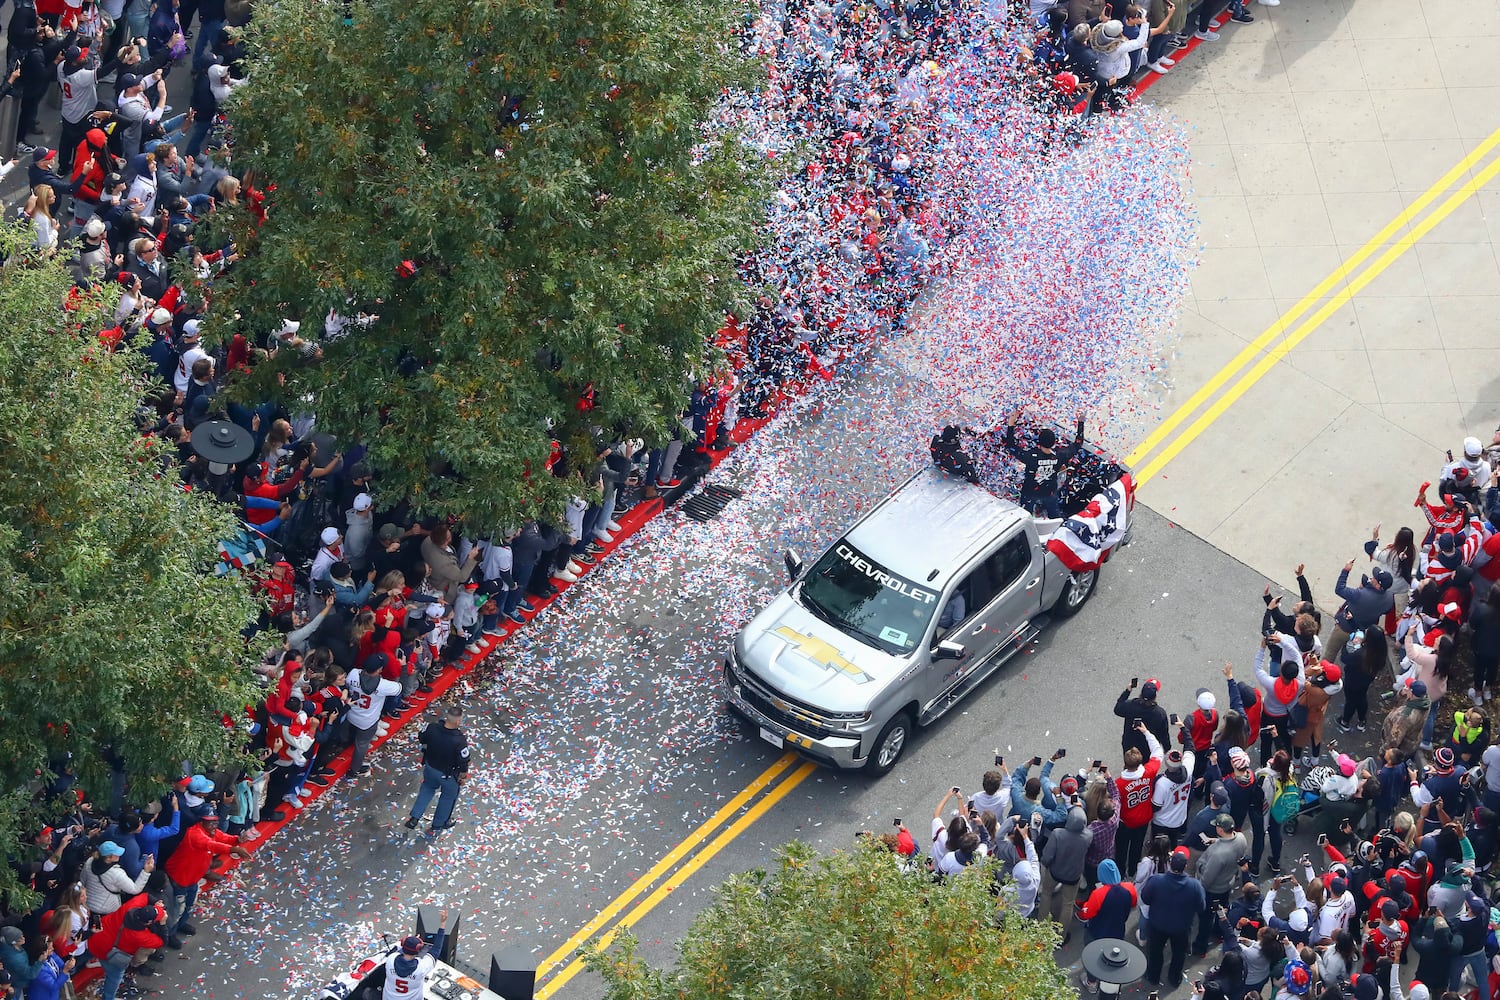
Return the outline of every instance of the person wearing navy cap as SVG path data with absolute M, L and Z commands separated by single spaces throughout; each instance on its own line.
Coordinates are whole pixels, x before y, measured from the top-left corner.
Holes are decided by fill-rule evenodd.
M 386 974 L 381 1000 L 407 1000 L 423 996 L 425 980 L 437 963 L 436 955 L 441 953 L 445 941 L 448 910 L 444 909 L 440 912 L 439 929 L 434 936 L 430 948 L 418 935 L 409 935 L 402 940 L 399 950 L 385 960 Z

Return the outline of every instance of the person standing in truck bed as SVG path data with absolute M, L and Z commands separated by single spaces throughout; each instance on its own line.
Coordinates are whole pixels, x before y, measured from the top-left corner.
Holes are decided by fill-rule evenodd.
M 1027 448 L 1019 446 L 1016 441 L 1016 428 L 1021 412 L 1018 408 L 1007 419 L 1004 446 L 1024 466 L 1018 504 L 1034 516 L 1056 519 L 1061 517 L 1060 489 L 1060 471 L 1077 453 L 1084 439 L 1084 416 L 1081 412 L 1076 415 L 1075 439 L 1064 448 L 1056 450 L 1056 433 L 1050 428 L 1044 427 L 1036 432 L 1034 447 Z

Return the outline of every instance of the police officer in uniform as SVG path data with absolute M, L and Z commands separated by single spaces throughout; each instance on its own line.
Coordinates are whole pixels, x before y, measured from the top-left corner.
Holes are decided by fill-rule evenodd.
M 462 728 L 463 709 L 455 704 L 448 708 L 442 723 L 430 722 L 418 736 L 423 748 L 423 780 L 405 826 L 415 830 L 434 796 L 439 796 L 430 833 L 442 831 L 453 825 L 451 817 L 460 787 L 466 779 L 470 758 L 470 750 Z

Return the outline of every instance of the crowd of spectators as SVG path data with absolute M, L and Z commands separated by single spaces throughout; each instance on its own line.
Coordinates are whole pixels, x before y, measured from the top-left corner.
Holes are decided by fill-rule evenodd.
M 1065 945 L 1079 927 L 1087 940 L 1133 937 L 1146 948 L 1148 989 L 1178 990 L 1189 962 L 1205 960 L 1194 994 L 1214 1000 L 1256 1000 L 1303 996 L 1352 1000 L 1492 997 L 1500 987 L 1500 947 L 1494 934 L 1500 894 L 1492 873 L 1500 846 L 1500 751 L 1490 716 L 1500 644 L 1500 434 L 1488 446 L 1473 436 L 1416 493 L 1419 528 L 1402 527 L 1386 542 L 1378 525 L 1364 542 L 1364 572 L 1353 559 L 1339 570 L 1335 591 L 1341 603 L 1331 614 L 1317 607 L 1301 565 L 1295 569 L 1299 594 L 1287 603 L 1267 585 L 1261 597 L 1261 633 L 1251 662 L 1192 692 L 1172 694 L 1155 678 L 1130 678 L 1113 707 L 1122 724 L 1121 758 L 1062 773 L 1063 751 L 1007 766 L 999 755 L 972 795 L 952 787 L 934 811 L 925 866 L 915 837 L 903 826 L 882 839 L 912 869 L 954 876 L 987 855 L 998 859 L 1005 904 L 1026 916 L 1056 922 Z M 1285 838 L 1301 824 L 1316 837 L 1316 850 L 1284 859 Z M 1352 744 L 1340 748 L 1333 727 Z
M 597 428 L 594 448 L 577 455 L 555 446 L 548 470 L 577 486 L 565 510 L 494 531 L 418 515 L 404 497 L 387 495 L 360 442 L 339 442 L 318 430 L 316 414 L 233 400 L 222 389 L 237 371 L 279 351 L 295 351 L 316 363 L 322 341 L 378 317 L 290 316 L 274 330 L 230 329 L 210 310 L 215 282 L 238 260 L 234 246 L 199 247 L 200 221 L 226 204 L 243 204 L 262 221 L 275 207 L 267 185 L 233 172 L 231 92 L 248 85 L 244 49 L 223 0 L 50 3 L 15 7 L 6 35 L 17 70 L 4 86 L 21 104 L 16 138 L 24 143 L 38 133 L 52 87 L 61 96 L 59 148 L 25 144 L 30 195 L 19 209 L 32 231 L 33 254 L 65 261 L 80 289 L 116 284 L 122 294 L 103 343 L 145 354 L 153 379 L 137 414 L 139 432 L 171 443 L 164 473 L 236 507 L 246 533 L 225 543 L 226 567 L 252 577 L 265 605 L 245 630 L 247 648 L 273 647 L 257 667 L 265 698 L 230 725 L 261 764 L 246 771 L 184 774 L 171 794 L 145 803 L 120 781 L 96 802 L 75 785 L 65 760 L 45 793 L 70 815 L 37 833 L 29 855 L 14 861 L 43 903 L 31 912 L 1 913 L 0 959 L 11 987 L 32 1000 L 52 1000 L 71 984 L 101 978 L 104 1000 L 155 971 L 162 955 L 190 938 L 199 885 L 218 879 L 222 856 L 248 854 L 259 838 L 337 780 L 357 781 L 370 772 L 368 753 L 444 670 L 481 656 L 610 551 L 628 510 L 675 486 L 709 448 L 727 446 L 737 417 L 761 415 L 791 382 L 820 376 L 880 330 L 899 325 L 947 232 L 944 207 L 924 192 L 924 155 L 935 113 L 920 89 L 926 62 L 952 57 L 966 37 L 961 13 L 945 4 L 801 4 L 765 13 L 742 38 L 771 68 L 764 92 L 727 98 L 718 114 L 765 153 L 804 156 L 804 168 L 784 175 L 768 211 L 766 248 L 739 262 L 746 282 L 766 290 L 754 311 L 717 331 L 731 373 L 688 387 L 686 410 L 666 428 Z M 193 449 L 193 433 L 215 421 L 233 421 L 254 439 L 251 459 L 216 473 Z M 174 115 L 166 94 L 174 73 L 192 75 L 190 108 Z

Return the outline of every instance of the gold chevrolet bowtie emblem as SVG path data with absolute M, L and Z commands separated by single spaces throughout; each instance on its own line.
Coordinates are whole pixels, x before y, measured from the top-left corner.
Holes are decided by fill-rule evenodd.
M 780 637 L 807 659 L 827 669 L 839 671 L 852 679 L 857 683 L 871 682 L 874 678 L 845 657 L 834 647 L 826 641 L 802 634 L 787 626 L 779 626 L 772 633 Z

